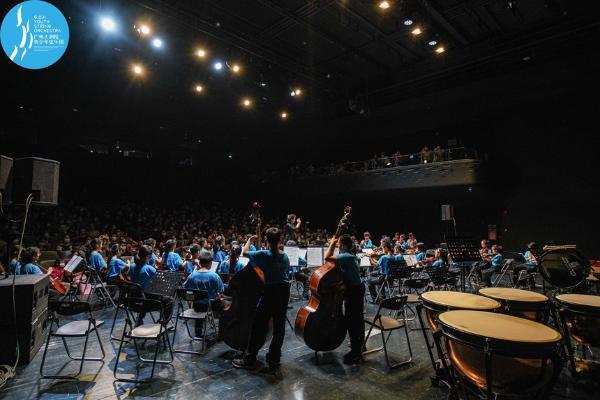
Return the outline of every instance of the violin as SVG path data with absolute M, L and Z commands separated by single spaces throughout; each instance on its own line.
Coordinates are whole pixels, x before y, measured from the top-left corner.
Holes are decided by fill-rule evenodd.
M 316 352 L 321 351 L 332 351 L 341 345 L 346 335 L 346 326 L 342 312 L 344 292 L 343 272 L 334 262 L 327 262 L 315 270 L 311 276 L 310 283 L 311 298 L 308 303 L 299 310 L 295 320 L 295 332 L 297 337 L 305 342 L 307 346 Z M 342 230 L 347 228 L 352 211 L 351 207 L 347 206 L 344 211 L 344 215 L 339 222 L 334 237 L 339 237 Z
M 249 264 L 237 272 L 230 278 L 227 290 L 225 294 L 231 297 L 230 303 L 224 306 L 219 323 L 219 338 L 232 348 L 239 351 L 244 351 L 247 347 L 258 304 L 262 295 L 265 284 L 265 280 L 263 271 L 259 267 Z M 260 214 L 260 203 L 254 202 L 252 206 L 251 223 L 256 225 L 257 243 L 261 243 L 261 234 L 262 220 Z

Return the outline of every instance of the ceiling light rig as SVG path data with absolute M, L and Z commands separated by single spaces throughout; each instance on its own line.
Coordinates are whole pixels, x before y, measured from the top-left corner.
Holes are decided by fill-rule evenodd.
M 138 33 L 144 36 L 147 36 L 151 34 L 151 28 L 146 24 L 140 24 L 136 29 Z
M 409 18 L 406 18 L 403 22 L 404 25 L 407 26 L 411 26 L 413 24 L 413 20 Z
M 445 52 L 446 51 L 444 47 L 442 46 L 437 46 L 439 47 L 435 48 L 435 51 L 437 54 L 441 54 Z
M 142 76 L 144 73 L 144 67 L 140 64 L 133 64 L 131 68 L 132 71 L 135 76 Z
M 390 2 L 388 1 L 380 1 L 378 4 L 378 8 L 380 8 L 382 10 L 386 10 L 390 8 L 391 6 Z
M 237 74 L 241 72 L 241 66 L 239 64 L 235 63 L 230 66 L 231 71 L 235 74 Z
M 288 113 L 286 111 L 282 111 L 280 114 L 280 118 L 283 120 L 286 120 L 288 117 Z
M 108 16 L 104 16 L 100 18 L 100 25 L 102 29 L 108 32 L 114 32 L 116 29 L 116 24 L 115 20 L 111 17 Z
M 152 42 L 153 47 L 158 48 L 156 49 L 162 48 L 163 44 L 163 40 L 157 37 L 153 39 Z
M 437 45 L 438 42 L 435 40 L 430 40 L 428 43 L 429 46 L 433 46 Z
M 252 105 L 252 100 L 250 98 L 246 97 L 242 99 L 242 106 L 245 108 L 250 108 Z
M 194 87 L 195 92 L 200 93 L 202 93 L 204 89 L 204 87 L 202 85 L 198 84 Z
M 422 34 L 422 32 L 421 28 L 417 27 L 415 27 L 411 32 L 414 36 L 418 36 L 418 35 Z
M 195 55 L 199 58 L 205 58 L 207 54 L 206 50 L 203 48 L 198 48 L 195 53 Z
M 223 68 L 223 63 L 219 61 L 216 61 L 213 65 L 213 69 L 217 71 L 221 71 Z

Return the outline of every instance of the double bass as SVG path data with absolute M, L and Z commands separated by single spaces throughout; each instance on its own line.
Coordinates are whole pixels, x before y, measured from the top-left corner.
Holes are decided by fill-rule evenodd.
M 346 325 L 342 311 L 344 293 L 343 272 L 335 263 L 327 262 L 315 270 L 310 279 L 310 285 L 311 297 L 308 304 L 300 308 L 295 320 L 295 332 L 297 337 L 305 342 L 307 346 L 316 352 L 323 351 L 332 351 L 341 345 L 346 335 Z M 334 237 L 338 237 L 343 229 L 347 228 L 352 211 L 351 207 L 347 206 L 344 211 L 344 215 L 339 222 Z
M 248 344 L 252 327 L 258 304 L 263 292 L 265 284 L 264 272 L 256 266 L 248 264 L 242 269 L 234 274 L 230 279 L 225 295 L 231 298 L 230 302 L 224 306 L 219 322 L 219 339 L 223 340 L 228 346 L 237 351 L 244 351 Z M 256 231 L 258 238 L 257 243 L 261 244 L 261 227 L 260 204 L 256 202 L 253 205 L 253 212 L 251 216 L 252 223 L 257 225 Z

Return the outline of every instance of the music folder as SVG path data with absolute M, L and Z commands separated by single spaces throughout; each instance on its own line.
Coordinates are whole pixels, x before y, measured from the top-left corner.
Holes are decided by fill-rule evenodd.
M 212 272 L 216 272 L 220 264 L 218 261 L 212 261 L 211 267 L 210 270 Z
M 83 260 L 83 258 L 77 255 L 74 255 L 64 267 L 65 271 L 72 273 Z
M 417 265 L 418 263 L 416 256 L 417 255 L 411 254 L 413 255 L 403 255 L 403 257 L 407 265 L 407 266 L 412 267 Z

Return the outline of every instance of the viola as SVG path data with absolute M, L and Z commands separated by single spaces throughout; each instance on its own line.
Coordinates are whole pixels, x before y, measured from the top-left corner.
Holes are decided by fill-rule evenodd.
M 346 335 L 346 326 L 342 311 L 344 292 L 343 273 L 335 263 L 327 262 L 315 270 L 310 279 L 310 285 L 311 297 L 308 304 L 300 308 L 295 320 L 295 332 L 297 337 L 305 342 L 308 347 L 315 351 L 332 351 L 341 345 Z M 345 207 L 344 214 L 339 223 L 334 237 L 339 237 L 342 230 L 347 227 L 352 211 L 352 207 Z

